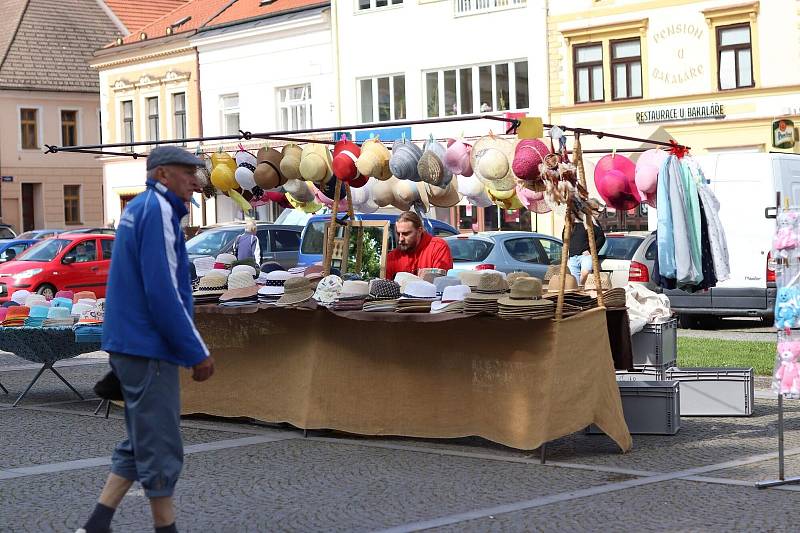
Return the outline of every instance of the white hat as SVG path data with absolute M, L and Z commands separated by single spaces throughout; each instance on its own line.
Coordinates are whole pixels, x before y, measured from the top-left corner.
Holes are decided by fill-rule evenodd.
M 245 273 L 251 276 L 251 278 L 255 278 L 257 276 L 257 272 L 255 268 L 249 265 L 243 264 L 234 266 L 231 272 L 231 276 L 238 273 Z
M 282 270 L 277 270 L 268 273 L 265 277 L 265 286 L 261 288 L 258 292 L 259 295 L 268 295 L 272 296 L 284 294 L 284 285 L 285 281 L 294 276 L 290 273 Z
M 79 302 L 74 304 L 71 311 L 71 315 L 79 317 L 83 315 L 83 313 L 93 308 L 94 306 Z
M 246 271 L 240 271 L 236 272 L 232 272 L 228 278 L 228 290 L 232 290 L 252 287 L 255 286 L 255 281 L 253 275 Z
M 313 299 L 322 304 L 329 305 L 339 298 L 343 287 L 343 281 L 339 276 L 333 275 L 328 275 L 320 281 L 316 288 Z
M 450 306 L 455 302 L 463 302 L 467 296 L 471 293 L 470 287 L 466 285 L 454 285 L 445 287 L 441 301 L 433 302 L 431 306 L 431 312 L 437 312 Z
M 411 281 L 403 289 L 401 299 L 417 299 L 436 300 L 436 286 L 432 283 L 424 281 Z
M 20 305 L 24 305 L 27 300 L 30 295 L 31 297 L 31 292 L 23 289 L 15 291 L 11 297 L 11 300 L 15 302 Z
M 422 278 L 410 273 L 406 272 L 398 272 L 395 276 L 394 281 L 399 284 L 402 291 L 408 283 L 418 281 L 423 281 Z
M 196 273 L 198 277 L 202 277 L 213 269 L 215 261 L 215 258 L 208 256 L 202 256 L 204 257 L 199 257 L 193 260 L 193 265 L 194 263 Z
M 223 253 L 218 255 L 215 259 L 215 263 L 220 263 L 224 265 L 229 268 L 237 259 L 233 254 L 227 253 Z
M 25 300 L 24 306 L 32 307 L 35 305 L 45 306 L 49 306 L 49 303 L 44 295 L 34 293 L 29 295 Z
M 369 293 L 369 286 L 368 282 L 359 280 L 349 280 L 343 282 L 342 290 L 339 298 L 367 296 Z

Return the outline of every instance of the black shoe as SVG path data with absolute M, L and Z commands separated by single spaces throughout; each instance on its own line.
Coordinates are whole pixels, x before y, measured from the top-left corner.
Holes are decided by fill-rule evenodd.
M 113 371 L 110 371 L 99 381 L 95 385 L 93 389 L 96 394 L 101 398 L 106 400 L 123 401 L 123 397 L 121 387 L 121 383 Z

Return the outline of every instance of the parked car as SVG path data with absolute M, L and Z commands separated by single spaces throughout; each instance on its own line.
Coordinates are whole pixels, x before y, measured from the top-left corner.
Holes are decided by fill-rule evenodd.
M 32 239 L 39 240 L 48 238 L 66 232 L 66 230 L 60 229 L 44 229 L 40 230 L 33 230 L 25 232 L 17 236 L 17 238 L 22 239 Z
M 563 245 L 561 240 L 551 236 L 533 232 L 515 231 L 495 231 L 472 234 L 463 234 L 444 239 L 450 247 L 455 270 L 474 270 L 491 269 L 508 273 L 516 271 L 526 272 L 543 280 L 549 266 L 560 264 Z
M 17 236 L 15 232 L 10 225 L 6 224 L 0 224 L 0 243 L 15 239 Z
M 308 221 L 302 233 L 300 252 L 298 259 L 298 266 L 307 266 L 323 262 L 324 232 L 326 223 L 330 222 L 331 215 L 313 215 Z M 374 214 L 355 214 L 356 219 L 366 221 L 389 221 L 388 252 L 395 248 L 396 242 L 395 224 L 400 215 L 397 214 L 372 213 Z M 435 236 L 445 237 L 459 234 L 458 230 L 450 225 L 435 219 L 424 218 L 423 222 L 427 231 Z M 346 213 L 342 213 L 339 218 L 343 218 Z
M 116 228 L 100 227 L 93 227 L 89 228 L 72 229 L 65 231 L 65 233 L 74 234 L 96 234 L 115 235 L 116 231 Z
M 659 289 L 652 280 L 651 276 L 655 259 L 655 237 L 648 232 L 606 233 L 606 241 L 598 253 L 602 271 L 607 272 L 611 275 L 612 287 L 625 287 L 629 282 L 642 284 L 651 290 L 655 291 Z
M 2 263 L 13 260 L 25 250 L 37 242 L 36 240 L 15 239 L 0 243 L 0 263 Z
M 261 262 L 276 261 L 286 268 L 290 268 L 297 265 L 302 230 L 302 226 L 282 225 L 263 223 L 257 223 L 257 235 L 261 252 Z M 215 257 L 222 253 L 232 253 L 235 239 L 244 232 L 244 223 L 237 222 L 205 228 L 196 235 L 187 241 L 187 250 L 190 261 L 200 257 L 208 256 Z
M 54 238 L 40 240 L 14 260 L 0 265 L 0 302 L 8 301 L 15 291 L 23 289 L 52 297 L 60 290 L 93 291 L 99 298 L 105 296 L 107 281 L 111 260 L 114 237 L 109 235 L 78 235 L 64 234 Z

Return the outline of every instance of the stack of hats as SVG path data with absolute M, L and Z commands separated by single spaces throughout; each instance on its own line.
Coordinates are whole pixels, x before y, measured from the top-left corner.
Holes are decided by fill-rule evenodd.
M 423 279 L 413 274 L 406 272 L 398 272 L 395 276 L 394 281 L 400 285 L 401 292 L 405 289 L 406 285 L 412 282 L 424 281 Z
M 28 318 L 25 321 L 25 327 L 43 327 L 44 322 L 48 316 L 49 306 L 38 305 L 34 305 L 31 307 L 29 307 L 30 310 Z
M 338 311 L 361 311 L 369 293 L 369 285 L 366 281 L 356 280 L 346 280 L 343 283 L 340 295 L 332 305 L 332 309 Z
M 508 290 L 508 284 L 502 274 L 498 272 L 482 273 L 477 285 L 465 299 L 465 313 L 482 313 L 497 314 L 499 310 L 498 299 L 504 295 Z
M 549 265 L 544 277 L 544 281 L 550 281 L 553 276 L 559 274 L 560 270 L 560 265 Z
M 564 316 L 571 316 L 596 306 L 596 299 L 586 294 L 578 292 L 578 283 L 575 277 L 570 274 L 566 274 L 564 284 L 564 302 L 562 311 Z M 561 281 L 560 274 L 554 274 L 549 281 L 547 294 L 543 297 L 555 302 L 558 298 L 558 293 Z
M 89 299 L 85 298 L 80 298 L 73 304 L 71 312 L 72 317 L 77 321 L 84 312 L 93 308 L 96 306 L 96 300 Z
M 433 302 L 437 300 L 435 284 L 424 281 L 412 281 L 407 284 L 402 291 L 396 310 L 399 313 L 429 313 Z
M 285 281 L 284 288 L 284 293 L 275 305 L 286 307 L 292 307 L 302 304 L 311 300 L 315 292 L 311 284 L 310 280 L 303 276 L 294 276 Z
M 520 271 L 516 271 L 506 275 L 506 280 L 510 288 L 514 286 L 513 285 L 518 279 L 531 277 L 529 273 Z
M 26 298 L 24 305 L 25 305 L 31 308 L 35 306 L 39 306 L 50 307 L 50 303 L 44 295 L 38 294 L 31 294 Z
M 195 267 L 195 272 L 198 278 L 200 278 L 208 274 L 212 270 L 214 269 L 215 259 L 209 256 L 204 256 L 192 260 Z
M 232 264 L 238 259 L 233 254 L 227 253 L 223 253 L 218 255 L 215 259 L 213 266 L 213 270 L 217 270 L 222 271 L 229 273 L 232 267 Z
M 200 279 L 197 289 L 193 293 L 194 302 L 196 305 L 207 304 L 215 304 L 219 302 L 219 298 L 227 289 L 228 276 L 223 272 L 213 270 Z
M 23 290 L 18 290 L 13 293 L 11 297 L 10 302 L 14 302 L 15 305 L 24 306 L 28 298 L 32 293 L 26 290 L 22 289 Z
M 243 268 L 247 270 L 232 271 L 227 280 L 228 288 L 219 298 L 221 305 L 228 307 L 236 307 L 250 305 L 254 305 L 258 303 L 258 293 L 259 289 L 255 282 L 255 269 L 246 265 L 241 265 L 234 268 Z
M 69 297 L 61 296 L 57 296 L 52 300 L 50 302 L 50 308 L 63 308 L 67 309 L 69 315 L 72 309 L 73 303 L 72 299 L 73 297 L 71 292 Z M 62 312 L 58 312 L 59 316 Z M 61 292 L 56 294 L 62 294 Z
M 436 268 L 422 268 L 417 271 L 417 276 L 430 283 L 433 283 L 437 278 L 442 277 L 447 275 L 447 271 L 442 269 Z
M 626 293 L 624 288 L 618 287 L 603 291 L 603 297 L 605 308 L 616 309 L 625 308 L 627 307 L 626 300 Z
M 611 289 L 612 287 L 610 274 L 606 272 L 601 272 L 599 275 L 601 282 L 601 290 L 605 291 Z M 586 292 L 592 291 L 596 293 L 597 289 L 596 285 L 595 276 L 592 272 L 586 280 L 583 288 Z
M 332 305 L 339 297 L 342 291 L 343 281 L 339 276 L 333 275 L 328 275 L 318 283 L 312 298 L 320 305 L 327 306 Z
M 463 313 L 465 308 L 465 298 L 471 293 L 471 289 L 466 285 L 450 285 L 444 288 L 440 301 L 436 301 L 431 304 L 431 313 L 435 314 L 444 313 Z
M 25 325 L 25 322 L 29 315 L 30 311 L 29 307 L 21 305 L 9 307 L 2 324 L 3 327 L 21 327 Z
M 363 307 L 363 311 L 374 312 L 394 312 L 397 307 L 398 301 L 401 296 L 400 285 L 395 281 L 384 279 L 374 279 L 369 282 L 369 293 Z
M 257 291 L 258 298 L 258 302 L 264 304 L 275 304 L 284 293 L 284 286 L 287 280 L 295 276 L 284 270 L 273 270 L 264 276 L 264 286 Z
M 231 274 L 238 273 L 245 273 L 251 276 L 255 280 L 259 273 L 257 269 L 250 264 L 238 264 L 232 267 Z
M 62 298 L 67 299 L 71 302 L 73 301 L 74 295 L 74 291 L 62 290 L 56 293 L 54 299 Z
M 97 297 L 95 293 L 91 291 L 81 291 L 73 294 L 73 302 L 81 302 L 82 300 L 86 300 L 82 303 L 93 303 L 97 301 Z
M 437 297 L 441 297 L 443 294 L 446 287 L 462 285 L 462 283 L 457 277 L 445 276 L 437 277 L 433 282 L 436 288 Z
M 88 309 L 82 312 L 78 321 L 73 327 L 75 334 L 76 342 L 92 342 L 97 343 L 101 342 L 102 334 L 102 330 L 104 319 L 104 305 L 100 304 Z
M 279 270 L 286 270 L 283 266 L 276 262 L 270 261 L 271 262 L 266 262 L 261 265 L 259 275 L 256 281 L 260 285 L 264 285 L 266 280 L 266 276 L 271 272 Z
M 498 299 L 499 309 L 498 314 L 501 319 L 536 319 L 553 318 L 556 304 L 550 300 L 542 299 L 542 282 L 538 278 L 530 277 L 519 277 L 512 283 L 510 294 Z
M 51 327 L 72 327 L 75 321 L 71 315 L 71 309 L 72 305 L 70 301 L 69 307 L 61 305 L 52 305 L 48 310 L 47 318 L 43 322 L 42 326 L 46 328 Z
M 0 326 L 2 326 L 2 322 L 5 320 L 8 310 L 8 308 L 6 307 L 0 307 Z
M 482 276 L 482 271 L 477 271 L 472 270 L 468 271 L 462 271 L 458 273 L 458 277 L 462 284 L 466 285 L 472 289 L 475 289 L 478 285 Z

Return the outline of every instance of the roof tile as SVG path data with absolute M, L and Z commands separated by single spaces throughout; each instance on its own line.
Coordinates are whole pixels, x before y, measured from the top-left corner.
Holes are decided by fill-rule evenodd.
M 110 8 L 125 26 L 131 34 L 133 33 L 170 12 L 185 4 L 190 0 L 105 0 L 106 5 Z

